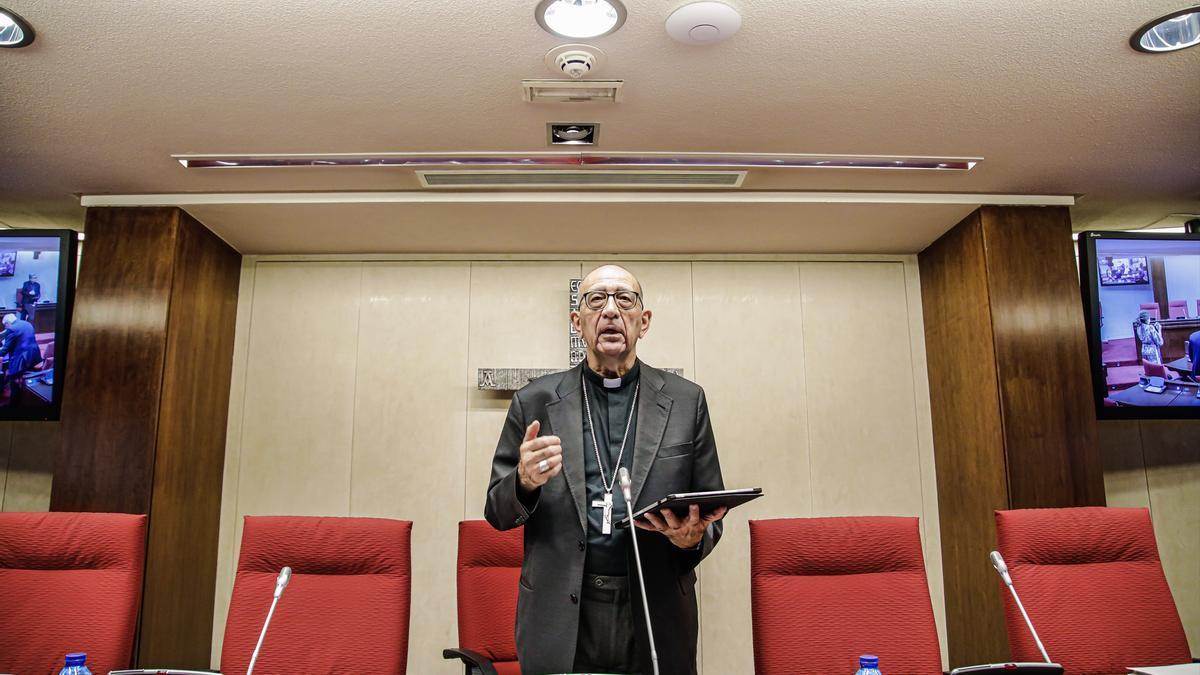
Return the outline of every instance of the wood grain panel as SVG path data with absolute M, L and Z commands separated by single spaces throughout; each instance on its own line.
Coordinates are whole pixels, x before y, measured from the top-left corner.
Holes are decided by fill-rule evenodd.
M 64 387 L 62 415 L 62 449 L 56 456 L 51 510 L 148 513 L 150 508 L 155 444 L 166 341 L 167 317 L 174 264 L 175 240 L 179 211 L 173 208 L 121 208 L 117 209 L 89 209 L 86 215 L 87 251 L 82 260 L 72 324 L 71 350 Z
M 988 294 L 985 256 L 979 215 L 976 211 L 920 254 L 919 259 L 937 481 L 949 662 L 950 667 L 1004 660 L 1009 656 L 1000 593 L 985 556 L 995 543 L 993 510 L 1006 508 L 1008 501 L 1001 416 Z
M 209 664 L 211 628 L 232 353 L 241 256 L 188 214 L 181 212 L 176 247 L 158 422 L 152 501 L 150 511 L 139 664 L 167 664 L 182 668 L 205 668 Z
M 1096 437 L 1096 423 L 1079 288 L 1072 246 L 1069 213 L 1065 207 L 984 207 L 980 211 L 987 268 L 996 362 L 998 366 L 1011 508 L 1105 505 L 1103 475 Z

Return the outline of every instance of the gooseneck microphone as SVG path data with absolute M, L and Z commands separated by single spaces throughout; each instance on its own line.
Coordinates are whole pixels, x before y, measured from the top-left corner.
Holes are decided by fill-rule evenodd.
M 626 506 L 630 521 L 631 538 L 633 542 L 638 579 L 648 635 L 653 671 L 654 675 L 659 675 L 659 667 L 649 610 L 649 604 L 645 589 L 643 572 L 637 540 L 637 528 L 632 520 L 634 513 L 631 496 L 631 483 L 628 470 L 621 466 L 618 470 L 618 479 Z
M 992 551 L 989 556 L 992 564 L 1011 593 L 1034 639 L 1036 644 L 1046 663 L 1052 663 L 1016 591 L 1006 564 L 1000 553 L 996 551 Z
M 277 578 L 272 602 L 257 643 L 248 666 L 247 675 L 252 675 L 254 667 L 264 640 L 267 629 L 270 623 L 276 606 L 284 590 L 288 585 L 292 571 L 290 567 L 284 566 Z

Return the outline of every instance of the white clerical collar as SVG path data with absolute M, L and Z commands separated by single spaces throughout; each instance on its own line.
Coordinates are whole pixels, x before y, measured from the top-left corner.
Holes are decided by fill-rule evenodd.
M 603 387 L 607 389 L 613 389 L 618 388 L 621 386 L 623 379 L 618 377 L 619 378 L 603 378 L 602 383 Z

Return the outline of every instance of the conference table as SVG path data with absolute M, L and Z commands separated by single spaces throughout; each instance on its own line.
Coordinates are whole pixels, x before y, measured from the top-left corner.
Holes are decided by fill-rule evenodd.
M 1176 380 L 1166 382 L 1165 389 L 1162 393 L 1149 393 L 1143 390 L 1147 383 L 1142 382 L 1119 392 L 1113 392 L 1108 395 L 1109 398 L 1123 405 L 1136 406 L 1200 406 L 1200 398 L 1195 397 L 1200 385 Z

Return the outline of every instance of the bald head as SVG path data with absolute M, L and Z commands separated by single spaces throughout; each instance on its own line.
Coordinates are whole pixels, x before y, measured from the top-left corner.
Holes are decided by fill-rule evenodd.
M 613 284 L 620 287 L 627 287 L 638 292 L 640 296 L 643 292 L 640 282 L 629 270 L 619 265 L 607 264 L 592 269 L 583 279 L 580 285 L 580 292 L 584 293 L 596 286 L 603 284 Z

